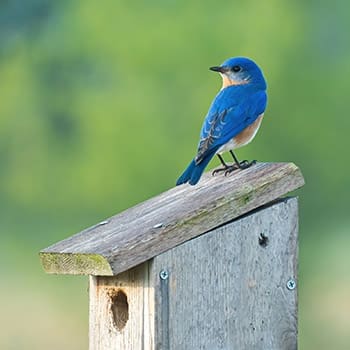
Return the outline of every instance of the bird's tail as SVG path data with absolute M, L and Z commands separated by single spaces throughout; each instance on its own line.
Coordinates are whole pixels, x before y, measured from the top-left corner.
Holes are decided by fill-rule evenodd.
M 199 180 L 205 168 L 208 164 L 214 155 L 216 151 L 216 149 L 211 152 L 198 164 L 197 165 L 195 161 L 194 158 L 179 178 L 176 183 L 176 185 L 180 185 L 189 182 L 190 185 L 195 185 Z

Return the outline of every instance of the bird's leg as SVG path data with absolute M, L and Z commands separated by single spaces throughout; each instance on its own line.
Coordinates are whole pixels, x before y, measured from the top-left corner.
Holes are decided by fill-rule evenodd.
M 236 169 L 239 168 L 240 168 L 240 163 L 235 155 L 231 149 L 230 151 L 229 151 L 232 156 L 235 163 Z
M 256 160 L 250 161 L 247 160 L 239 161 L 231 149 L 230 151 L 229 151 L 233 158 L 235 163 L 231 166 L 225 171 L 225 176 L 237 169 L 242 169 L 240 170 L 246 169 L 255 164 L 256 164 Z
M 229 169 L 229 167 L 225 162 L 221 155 L 217 153 L 217 155 L 220 161 L 223 166 L 224 167 L 216 169 L 212 172 L 212 176 L 214 176 L 218 173 L 226 171 L 225 172 Z

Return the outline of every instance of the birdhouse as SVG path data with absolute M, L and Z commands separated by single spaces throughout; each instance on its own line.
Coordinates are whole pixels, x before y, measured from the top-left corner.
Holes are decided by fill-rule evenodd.
M 59 274 L 89 274 L 89 350 L 110 350 L 119 349 L 142 350 L 233 349 L 291 350 L 297 348 L 297 263 L 298 241 L 298 201 L 296 197 L 283 197 L 305 183 L 300 171 L 293 163 L 259 163 L 243 171 L 237 170 L 228 176 L 205 174 L 197 186 L 184 185 L 176 187 L 120 213 L 39 252 L 45 272 Z

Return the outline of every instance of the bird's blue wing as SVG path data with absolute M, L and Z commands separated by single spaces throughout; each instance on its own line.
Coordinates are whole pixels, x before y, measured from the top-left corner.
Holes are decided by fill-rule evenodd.
M 265 111 L 267 100 L 266 92 L 261 90 L 257 91 L 247 89 L 243 86 L 241 87 L 233 86 L 221 90 L 214 100 L 205 119 L 201 131 L 198 151 L 194 161 L 198 164 L 205 158 L 207 154 L 212 153 L 214 149 L 216 150 L 225 144 L 251 124 Z

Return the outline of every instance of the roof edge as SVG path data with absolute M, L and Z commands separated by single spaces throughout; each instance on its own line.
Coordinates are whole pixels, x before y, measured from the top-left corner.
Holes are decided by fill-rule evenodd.
M 62 274 L 85 275 L 99 275 L 110 276 L 114 275 L 112 268 L 107 258 L 99 254 L 79 253 L 67 253 L 47 252 L 43 249 L 39 254 L 43 268 L 47 274 Z

